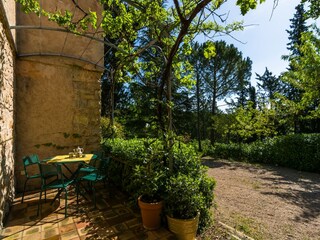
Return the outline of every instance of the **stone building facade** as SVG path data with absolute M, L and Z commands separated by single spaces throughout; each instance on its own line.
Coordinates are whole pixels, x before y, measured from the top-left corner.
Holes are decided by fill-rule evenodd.
M 2 226 L 2 221 L 5 215 L 9 210 L 9 204 L 13 199 L 15 195 L 14 190 L 14 174 L 15 132 L 14 128 L 15 120 L 14 114 L 15 100 L 15 96 L 14 98 L 15 90 L 14 72 L 15 64 L 15 54 L 13 38 L 9 29 L 9 21 L 6 12 L 9 12 L 13 10 L 10 5 L 4 5 L 1 2 L 0 7 L 0 229 Z
M 8 0 L 0 4 L 0 96 L 0 224 L 2 223 L 12 201 L 16 194 L 21 192 L 25 179 L 22 160 L 23 156 L 36 153 L 41 159 L 60 154 L 67 154 L 77 146 L 82 146 L 87 153 L 100 148 L 100 80 L 103 69 L 97 66 L 103 66 L 103 42 L 65 32 L 53 23 L 32 14 L 26 15 L 20 11 L 14 0 Z M 63 9 L 72 8 L 72 1 L 42 1 L 42 7 L 49 9 Z M 100 7 L 96 1 L 79 1 L 82 9 L 96 10 Z M 29 181 L 28 190 L 37 189 L 40 185 L 40 181 Z M 95 39 L 104 39 L 93 32 Z M 80 13 L 74 12 L 76 17 L 81 17 Z

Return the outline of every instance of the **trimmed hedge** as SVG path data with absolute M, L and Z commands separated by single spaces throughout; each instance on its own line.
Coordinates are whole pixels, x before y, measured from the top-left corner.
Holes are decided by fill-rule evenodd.
M 244 161 L 277 165 L 292 168 L 303 171 L 320 172 L 320 134 L 297 134 L 293 135 L 281 136 L 249 144 L 222 144 L 218 143 L 213 147 L 210 148 L 205 154 L 215 157 Z

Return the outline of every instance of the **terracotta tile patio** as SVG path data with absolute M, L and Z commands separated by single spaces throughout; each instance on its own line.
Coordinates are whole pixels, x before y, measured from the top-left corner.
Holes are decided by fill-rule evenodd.
M 69 195 L 68 206 L 68 218 L 64 217 L 64 198 L 61 198 L 60 205 L 58 199 L 51 205 L 55 192 L 47 193 L 47 202 L 42 204 L 42 212 L 41 217 L 37 216 L 38 200 L 39 196 L 38 193 L 32 193 L 26 194 L 25 199 L 22 205 L 20 196 L 16 198 L 12 207 L 8 218 L 0 235 L 0 239 L 38 240 L 39 239 L 54 240 L 99 239 L 140 240 L 147 239 L 154 240 L 158 239 L 164 240 L 166 239 L 171 240 L 175 239 L 171 233 L 164 227 L 156 231 L 149 231 L 144 229 L 141 222 L 141 217 L 138 209 L 132 205 L 125 194 L 114 188 L 110 187 L 106 189 L 101 185 L 97 194 L 97 208 L 96 210 L 90 200 L 80 199 L 79 206 L 76 202 L 76 196 L 72 191 Z

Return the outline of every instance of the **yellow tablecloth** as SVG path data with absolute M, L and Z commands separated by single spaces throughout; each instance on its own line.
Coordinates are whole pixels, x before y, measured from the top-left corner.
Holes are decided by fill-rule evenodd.
M 82 157 L 69 157 L 69 155 L 58 155 L 46 161 L 46 163 L 71 163 L 82 162 L 89 163 L 91 159 L 95 159 L 97 156 L 93 154 L 84 154 L 84 156 Z

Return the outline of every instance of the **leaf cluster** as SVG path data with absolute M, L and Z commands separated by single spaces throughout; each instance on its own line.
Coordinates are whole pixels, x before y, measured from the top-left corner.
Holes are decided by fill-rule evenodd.
M 319 103 L 320 105 L 320 72 L 319 68 L 320 64 L 320 40 L 319 30 L 315 26 L 314 32 L 306 32 L 302 34 L 301 41 L 301 45 L 299 48 L 302 54 L 299 58 L 292 59 L 291 63 L 292 69 L 283 74 L 282 79 L 301 91 L 302 95 L 301 97 L 301 101 L 295 104 L 297 111 L 308 111 L 308 115 L 312 118 L 319 118 L 320 116 Z

